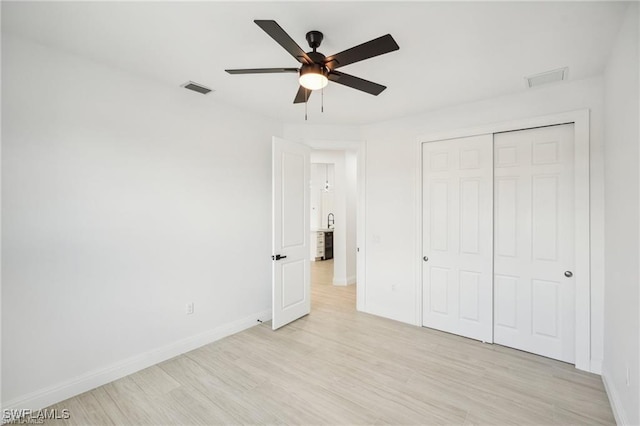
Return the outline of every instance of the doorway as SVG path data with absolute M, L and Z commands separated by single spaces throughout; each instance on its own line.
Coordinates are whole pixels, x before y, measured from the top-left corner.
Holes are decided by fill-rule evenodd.
M 311 151 L 310 202 L 310 247 L 311 277 L 312 285 L 317 282 L 337 286 L 349 286 L 356 285 L 356 256 L 357 252 L 356 241 L 357 217 L 357 152 L 353 150 L 322 150 L 316 149 Z

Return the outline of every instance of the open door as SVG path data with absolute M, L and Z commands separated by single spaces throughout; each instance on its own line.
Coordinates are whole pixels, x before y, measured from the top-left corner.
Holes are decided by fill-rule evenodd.
M 309 223 L 310 193 L 309 183 L 310 175 L 310 147 L 274 137 L 272 156 L 272 233 L 273 254 L 272 295 L 272 329 L 277 329 L 309 313 L 310 309 L 310 278 L 309 249 L 310 232 Z

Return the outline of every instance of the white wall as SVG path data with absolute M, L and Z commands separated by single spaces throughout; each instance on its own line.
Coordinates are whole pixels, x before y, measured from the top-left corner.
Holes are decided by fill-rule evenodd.
M 2 387 L 3 380 L 2 377 L 2 336 L 3 324 L 2 303 L 2 262 L 0 262 L 0 410 L 4 410 Z M 0 260 L 2 259 L 2 225 L 1 227 L 2 219 L 2 198 L 0 195 Z M 1 86 L 3 79 L 2 55 L 0 55 L 0 95 L 2 91 Z M 2 129 L 2 103 L 0 100 L 0 129 Z M 0 146 L 0 167 L 2 163 L 2 150 Z M 2 175 L 0 172 L 0 190 L 2 185 Z M 2 8 L 0 5 L 0 23 L 1 21 Z M 0 43 L 1 41 L 1 32 L 0 34 Z
M 269 315 L 271 307 L 271 228 L 269 215 L 259 213 L 271 210 L 271 136 L 281 134 L 281 125 L 216 103 L 214 93 L 207 96 L 149 81 L 3 34 L 2 219 L 2 406 L 34 408 L 77 393 L 147 363 L 255 323 L 259 315 Z M 195 301 L 195 314 L 185 316 L 185 303 Z
M 333 150 L 358 149 L 361 138 L 361 126 L 343 125 L 314 125 L 306 123 L 301 124 L 297 123 L 284 124 L 283 131 L 284 138 L 293 141 L 304 143 L 315 149 L 322 150 Z
M 324 190 L 327 181 L 326 177 L 323 177 L 319 186 L 321 199 L 321 206 L 320 215 L 318 223 L 318 228 L 329 228 L 329 214 L 334 213 L 335 207 L 334 208 L 335 182 L 335 164 L 325 164 L 326 169 L 325 170 L 328 175 L 329 188 L 328 192 Z
M 420 302 L 417 296 L 416 266 L 421 255 L 417 250 L 419 237 L 416 224 L 418 212 L 417 196 L 419 165 L 419 137 L 444 132 L 586 108 L 591 109 L 591 221 L 592 337 L 591 341 L 592 363 L 596 372 L 602 359 L 603 285 L 603 162 L 602 158 L 603 130 L 603 83 L 601 77 L 587 80 L 567 82 L 479 102 L 472 103 L 363 127 L 363 137 L 367 140 L 366 188 L 366 284 L 365 311 L 413 324 L 418 324 Z
M 603 375 L 618 423 L 640 425 L 640 359 L 639 355 L 640 311 L 640 262 L 639 236 L 640 230 L 640 173 L 639 101 L 638 4 L 633 4 L 629 9 L 612 51 L 604 76 L 605 88 L 605 231 L 606 240 L 605 261 L 605 303 Z M 628 367 L 630 383 L 625 383 Z
M 345 174 L 346 196 L 346 218 L 348 225 L 346 235 L 346 263 L 347 267 L 345 284 L 356 284 L 357 251 L 357 204 L 358 200 L 357 187 L 357 165 L 358 161 L 356 152 L 350 151 L 345 151 Z
M 310 227 L 312 231 L 327 227 L 327 214 L 333 211 L 333 191 L 335 187 L 334 174 L 334 164 L 311 163 L 310 176 L 310 187 L 311 191 L 310 196 L 310 203 L 311 207 L 310 216 Z M 329 182 L 329 192 L 325 192 L 324 188 L 327 181 Z M 331 202 L 327 204 L 327 195 L 331 195 Z M 315 247 L 311 247 L 311 253 L 315 252 Z

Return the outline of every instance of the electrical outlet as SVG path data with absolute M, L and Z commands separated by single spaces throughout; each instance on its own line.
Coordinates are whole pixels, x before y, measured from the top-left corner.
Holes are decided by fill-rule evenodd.
M 194 303 L 192 302 L 190 302 L 186 304 L 186 314 L 188 314 L 189 315 L 194 313 Z

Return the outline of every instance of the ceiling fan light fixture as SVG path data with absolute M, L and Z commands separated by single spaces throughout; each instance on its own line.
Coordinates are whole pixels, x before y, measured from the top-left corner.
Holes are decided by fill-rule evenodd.
M 305 110 L 312 91 L 320 90 L 327 86 L 329 81 L 376 96 L 386 89 L 385 86 L 335 70 L 338 68 L 389 53 L 399 49 L 398 45 L 390 34 L 384 35 L 327 57 L 322 53 L 317 51 L 324 37 L 322 32 L 315 30 L 309 31 L 306 35 L 306 39 L 313 51 L 305 52 L 275 20 L 253 20 L 257 25 L 292 56 L 295 60 L 301 64 L 301 68 L 290 68 L 286 67 L 274 68 L 230 69 L 224 71 L 231 74 L 299 73 L 299 85 L 293 104 L 305 103 Z
M 304 87 L 309 90 L 318 90 L 324 88 L 328 83 L 327 71 L 323 66 L 316 64 L 304 64 L 300 70 L 300 74 L 299 81 L 300 85 Z

